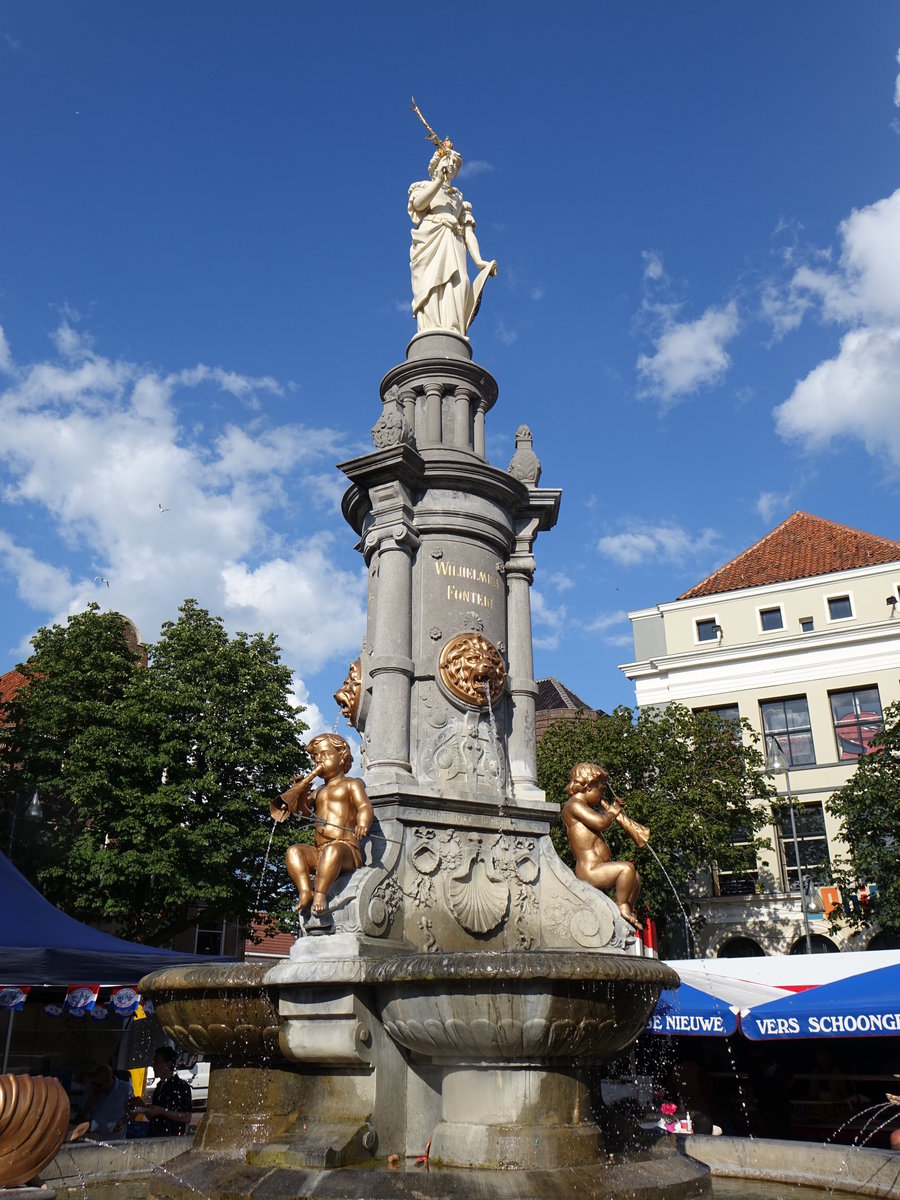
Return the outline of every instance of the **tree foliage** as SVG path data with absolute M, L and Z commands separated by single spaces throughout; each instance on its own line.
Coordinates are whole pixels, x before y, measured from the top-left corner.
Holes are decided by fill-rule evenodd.
M 144 657 L 129 647 L 125 624 L 118 614 L 100 612 L 97 606 L 36 634 L 30 661 L 18 668 L 29 681 L 5 707 L 0 730 L 0 798 L 16 864 L 55 903 L 80 919 L 111 921 L 123 935 L 147 942 L 163 942 L 190 923 L 190 911 L 200 905 L 208 921 L 245 920 L 258 910 L 280 914 L 290 909 L 289 894 L 279 871 L 262 872 L 270 836 L 269 801 L 308 762 L 300 738 L 306 727 L 290 700 L 291 675 L 272 636 L 226 633 L 221 621 L 188 599 Z M 38 837 L 14 820 L 37 787 L 44 817 Z M 270 850 L 276 859 L 282 855 L 290 833 L 279 826 Z
M 643 884 L 639 907 L 644 904 L 658 923 L 663 940 L 684 927 L 680 904 L 689 909 L 689 898 L 696 893 L 698 873 L 715 865 L 721 870 L 745 871 L 754 869 L 758 849 L 767 844 L 757 833 L 768 820 L 767 805 L 756 802 L 774 796 L 754 732 L 745 720 L 739 730 L 734 723 L 709 712 L 695 712 L 675 703 L 662 710 L 619 707 L 611 714 L 594 718 L 582 716 L 554 723 L 538 744 L 538 779 L 549 800 L 563 804 L 571 768 L 580 761 L 597 762 L 610 772 L 612 788 L 626 803 L 628 815 L 651 828 L 650 843 L 659 860 L 647 849 L 638 851 L 633 841 L 616 824 L 610 829 L 608 839 L 614 858 L 636 861 Z M 571 865 L 572 859 L 561 821 L 551 831 L 557 849 Z
M 834 865 L 834 878 L 846 900 L 858 893 L 861 887 L 874 884 L 877 888 L 877 902 L 872 906 L 846 905 L 843 915 L 854 925 L 866 925 L 876 921 L 888 932 L 900 935 L 900 876 L 898 872 L 898 849 L 900 845 L 900 703 L 894 703 L 885 710 L 883 729 L 872 741 L 869 753 L 859 758 L 854 772 L 845 785 L 833 793 L 826 805 L 829 812 L 841 821 L 841 836 L 848 850 Z

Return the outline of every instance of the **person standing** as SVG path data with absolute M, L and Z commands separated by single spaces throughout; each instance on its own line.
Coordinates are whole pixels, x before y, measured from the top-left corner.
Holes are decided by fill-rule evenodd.
M 147 1137 L 182 1136 L 191 1120 L 192 1108 L 192 1098 L 190 1085 L 175 1074 L 176 1051 L 167 1044 L 156 1048 L 151 1064 L 154 1074 L 158 1080 L 149 1103 L 136 1102 L 135 1107 L 149 1118 Z

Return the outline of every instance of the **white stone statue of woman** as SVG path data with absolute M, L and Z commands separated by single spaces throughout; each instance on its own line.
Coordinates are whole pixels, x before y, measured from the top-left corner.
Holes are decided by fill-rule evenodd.
M 409 189 L 408 210 L 413 223 L 410 259 L 413 299 L 412 307 L 419 330 L 446 330 L 465 335 L 479 308 L 482 289 L 488 276 L 497 274 L 496 261 L 483 260 L 476 236 L 471 204 L 464 201 L 462 194 L 451 182 L 463 163 L 460 155 L 448 141 L 441 144 L 429 163 L 429 181 L 414 182 Z M 471 284 L 467 272 L 467 249 L 480 273 Z

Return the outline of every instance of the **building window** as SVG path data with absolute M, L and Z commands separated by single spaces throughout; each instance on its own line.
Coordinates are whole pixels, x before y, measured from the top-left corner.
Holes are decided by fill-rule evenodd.
M 719 717 L 724 720 L 735 722 L 739 722 L 740 718 L 739 706 L 735 703 L 726 704 L 693 709 L 695 713 L 707 712 Z
M 732 869 L 726 870 L 716 867 L 714 874 L 717 896 L 731 896 L 752 895 L 756 892 L 759 880 L 756 852 L 754 847 L 752 830 L 746 829 L 735 834 L 731 839 L 731 845 L 738 850 L 743 861 Z
M 830 692 L 829 696 L 839 761 L 852 760 L 869 751 L 871 741 L 882 727 L 882 709 L 877 686 Z
M 717 641 L 721 633 L 721 628 L 715 618 L 698 619 L 695 624 L 696 628 L 696 636 L 698 642 L 712 641 Z
M 788 761 L 789 766 L 814 764 L 816 760 L 812 738 L 808 704 L 806 696 L 760 702 L 760 707 L 767 757 L 778 746 Z
M 789 804 L 784 803 L 778 812 L 777 821 L 784 873 L 788 891 L 799 893 L 800 887 L 797 869 L 797 858 L 799 854 L 803 882 L 808 895 L 817 887 L 827 884 L 831 877 L 829 852 L 825 824 L 823 804 L 818 801 L 802 802 L 794 801 L 794 810 L 797 838 L 795 849 Z
M 202 914 L 197 925 L 195 952 L 199 954 L 204 954 L 221 956 L 224 952 L 225 926 L 224 920 L 214 926 L 207 920 L 206 925 Z
M 776 607 L 759 610 L 759 616 L 760 628 L 762 632 L 776 631 L 784 628 L 783 614 L 780 606 Z
M 853 615 L 851 600 L 849 595 L 839 595 L 841 596 L 828 597 L 827 601 L 829 620 L 833 621 L 851 619 Z
M 814 622 L 812 617 L 805 617 L 800 619 L 800 627 L 802 633 L 811 633 L 814 629 Z

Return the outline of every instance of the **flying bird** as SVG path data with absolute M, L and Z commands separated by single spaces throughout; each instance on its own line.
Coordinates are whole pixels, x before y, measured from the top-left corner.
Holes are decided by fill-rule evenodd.
M 158 506 L 159 510 L 161 513 L 169 511 L 169 508 L 162 505 L 162 503 L 159 503 Z
M 98 582 L 106 585 L 109 589 L 109 581 L 105 578 L 98 575 L 94 577 L 93 581 Z

